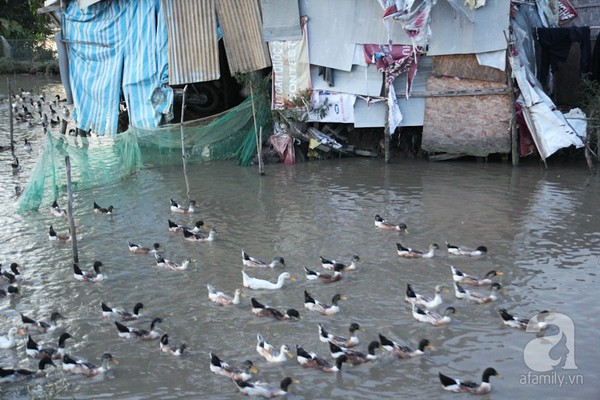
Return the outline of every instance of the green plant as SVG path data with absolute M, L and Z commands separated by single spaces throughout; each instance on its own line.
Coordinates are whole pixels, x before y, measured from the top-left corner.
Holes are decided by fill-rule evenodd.
M 587 117 L 593 120 L 600 120 L 600 81 L 593 80 L 588 74 L 582 78 L 581 83 L 583 91 L 582 102 L 582 110 L 586 113 Z

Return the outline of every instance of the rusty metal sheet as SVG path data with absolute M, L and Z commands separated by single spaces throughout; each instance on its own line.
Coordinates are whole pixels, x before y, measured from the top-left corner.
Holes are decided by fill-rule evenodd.
M 262 19 L 258 0 L 216 0 L 217 14 L 222 31 L 225 49 L 231 74 L 242 73 L 258 70 L 271 66 L 271 61 L 267 46 L 262 37 Z
M 220 78 L 219 54 L 217 32 L 217 22 L 215 12 L 215 0 L 161 0 L 167 24 L 169 43 L 168 49 L 169 67 L 169 84 L 175 85 L 216 80 Z

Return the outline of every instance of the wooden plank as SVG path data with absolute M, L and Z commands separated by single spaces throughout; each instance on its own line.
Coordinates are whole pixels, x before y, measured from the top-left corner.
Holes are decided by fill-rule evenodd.
M 430 153 L 440 153 L 463 154 L 477 156 L 486 156 L 492 153 L 508 154 L 511 150 L 510 131 L 510 111 L 511 95 L 488 95 L 452 97 L 430 97 L 425 100 L 425 113 L 422 140 L 422 149 Z M 474 80 L 457 80 L 453 78 L 429 76 L 427 90 L 468 90 L 478 88 L 507 88 L 504 83 Z
M 446 76 L 478 80 L 497 82 L 506 82 L 506 77 L 505 72 L 495 68 L 479 65 L 475 54 L 460 54 L 454 55 L 437 56 L 433 57 L 432 74 L 438 76 Z

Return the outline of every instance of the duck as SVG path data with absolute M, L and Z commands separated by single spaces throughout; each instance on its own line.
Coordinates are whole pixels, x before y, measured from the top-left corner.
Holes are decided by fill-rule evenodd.
M 139 302 L 134 305 L 133 312 L 128 312 L 122 309 L 111 307 L 105 303 L 101 303 L 102 312 L 103 318 L 118 318 L 124 321 L 133 321 L 139 319 L 140 315 L 140 310 L 144 307 L 143 303 Z
M 134 254 L 152 254 L 156 253 L 160 251 L 160 244 L 158 243 L 154 243 L 152 248 L 144 247 L 137 244 L 133 243 L 130 241 L 128 241 L 128 245 L 129 251 L 133 253 Z
M 20 265 L 15 262 L 10 263 L 10 274 L 8 271 L 2 270 L 2 274 L 6 277 L 13 283 L 16 281 L 21 281 L 23 278 L 23 276 L 18 269 Z M 2 265 L 3 264 L 0 264 L 0 270 Z
M 8 349 L 16 347 L 17 343 L 16 336 L 18 335 L 22 335 L 26 332 L 16 327 L 11 327 L 8 331 L 6 335 L 0 335 L 0 349 Z
M 268 263 L 260 259 L 250 256 L 246 253 L 244 249 L 242 249 L 242 263 L 244 267 L 259 268 L 274 268 L 279 266 L 286 267 L 284 258 L 278 256 L 274 257 L 272 261 Z
M 378 214 L 376 214 L 375 217 L 375 226 L 378 228 L 394 231 L 398 231 L 408 233 L 407 225 L 403 223 L 399 224 L 393 223 L 383 218 Z
M 504 308 L 500 308 L 499 311 L 504 324 L 511 327 L 521 329 L 526 329 L 530 323 L 530 319 L 522 317 L 516 317 L 512 315 Z M 540 316 L 544 317 L 549 314 L 549 311 L 543 310 L 537 314 L 535 325 L 531 326 L 537 328 L 536 331 L 538 331 L 547 327 L 547 323 L 540 320 Z
M 107 208 L 101 207 L 95 202 L 93 203 L 94 213 L 99 214 L 103 214 L 110 215 L 114 213 L 115 208 L 111 205 Z
M 464 299 L 469 300 L 478 304 L 483 304 L 491 302 L 497 300 L 497 291 L 503 287 L 498 283 L 494 282 L 491 286 L 491 293 L 487 296 L 480 293 L 471 291 L 463 288 L 458 282 L 454 282 L 455 290 L 455 296 L 459 299 Z
M 114 322 L 119 332 L 119 337 L 127 339 L 132 339 L 153 340 L 158 339 L 161 335 L 156 329 L 156 325 L 162 322 L 162 318 L 154 318 L 151 323 L 150 332 L 145 330 L 133 327 L 129 327 L 124 325 L 117 321 Z
M 49 240 L 52 241 L 67 243 L 67 242 L 71 242 L 71 235 L 69 234 L 68 236 L 66 235 L 59 234 L 54 230 L 53 225 L 50 225 L 49 232 Z
M 436 243 L 432 243 L 429 247 L 427 252 L 423 252 L 423 251 L 404 246 L 400 243 L 396 243 L 397 249 L 397 254 L 402 257 L 407 258 L 434 258 L 435 250 L 440 248 Z
M 107 277 L 100 271 L 100 267 L 104 264 L 100 261 L 95 261 L 93 265 L 94 273 L 83 272 L 80 268 L 77 263 L 73 263 L 74 277 L 76 280 L 80 281 L 96 283 L 99 282 L 104 281 Z
M 181 345 L 177 346 L 169 344 L 168 337 L 166 333 L 161 336 L 159 344 L 159 348 L 161 352 L 164 352 L 173 355 L 177 356 L 181 356 L 184 352 L 190 348 L 186 343 L 182 343 Z
M 234 305 L 240 304 L 241 298 L 243 294 L 242 290 L 238 288 L 234 291 L 234 295 L 233 297 L 222 292 L 217 290 L 213 285 L 207 284 L 208 295 L 208 299 L 213 302 L 219 305 L 225 306 Z
M 425 349 L 435 350 L 433 346 L 428 339 L 422 339 L 419 343 L 418 347 L 416 350 L 409 347 L 410 346 L 401 345 L 379 333 L 379 340 L 381 344 L 381 348 L 385 350 L 390 351 L 397 357 L 403 359 L 407 359 L 415 357 L 424 354 Z
M 429 323 L 435 326 L 440 326 L 449 324 L 451 322 L 451 318 L 448 314 L 455 314 L 457 310 L 453 307 L 447 307 L 444 311 L 443 316 L 433 311 L 421 308 L 414 303 L 412 306 L 412 317 L 418 321 Z
M 14 284 L 17 283 L 17 279 L 16 279 L 15 275 L 5 270 L 1 270 L 0 272 L 0 276 L 7 278 L 10 284 Z
M 11 164 L 12 172 L 15 173 L 19 172 L 21 169 L 21 165 L 20 167 L 19 161 L 17 157 L 14 157 L 14 161 Z
M 201 232 L 202 228 L 205 224 L 202 220 L 196 221 L 193 228 L 191 228 L 181 225 L 178 224 L 169 219 L 168 221 L 169 231 L 171 232 L 180 233 L 184 231 L 185 230 L 195 233 Z
M 212 227 L 209 231 L 208 236 L 200 233 L 195 233 L 189 230 L 183 230 L 183 235 L 185 240 L 197 242 L 210 242 L 215 240 L 217 231 L 213 228 Z
M 375 340 L 370 342 L 368 348 L 368 352 L 364 353 L 357 350 L 342 348 L 338 346 L 331 342 L 329 342 L 330 352 L 332 357 L 336 359 L 343 355 L 346 355 L 349 363 L 353 365 L 358 365 L 366 363 L 372 361 L 376 360 L 378 356 L 374 354 L 376 349 L 380 348 L 380 343 Z
M 196 212 L 195 205 L 196 205 L 196 201 L 194 200 L 190 200 L 189 203 L 188 207 L 186 208 L 177 203 L 176 201 L 171 198 L 170 201 L 170 210 L 175 213 L 190 214 L 192 214 Z
M 281 345 L 280 349 L 276 348 L 265 340 L 259 332 L 257 335 L 257 341 L 256 350 L 260 355 L 264 357 L 267 362 L 274 363 L 280 363 L 285 361 L 288 357 L 292 358 L 291 352 L 289 348 L 286 344 Z
M 307 368 L 311 368 L 318 369 L 324 372 L 336 372 L 341 371 L 342 365 L 344 362 L 348 361 L 348 357 L 344 354 L 337 358 L 335 364 L 333 364 L 318 356 L 313 352 L 308 352 L 300 346 L 296 344 L 296 357 L 297 361 L 302 367 Z
M 408 282 L 405 296 L 405 300 L 407 303 L 414 304 L 424 307 L 428 309 L 434 309 L 443 303 L 443 300 L 441 294 L 445 288 L 441 285 L 435 285 L 435 295 L 433 298 L 429 297 L 419 294 L 415 293 L 410 283 Z
M 479 256 L 487 253 L 487 248 L 484 246 L 480 246 L 475 249 L 470 248 L 464 246 L 454 245 L 448 242 L 446 242 L 448 253 L 452 255 L 467 256 Z
M 54 200 L 50 208 L 52 215 L 59 217 L 67 218 L 67 211 L 63 209 L 58 205 L 57 200 Z
M 111 365 L 119 362 L 109 353 L 104 353 L 102 356 L 102 363 L 100 366 L 80 360 L 75 360 L 72 356 L 65 354 L 62 359 L 62 364 L 65 371 L 77 374 L 82 374 L 88 377 L 92 377 L 104 374 L 105 372 L 109 370 Z
M 29 143 L 27 138 L 24 138 L 24 147 L 23 145 L 24 151 L 28 152 L 28 153 L 32 151 L 32 147 L 30 141 Z
M 356 265 L 362 261 L 358 255 L 353 255 L 350 264 L 346 264 L 333 260 L 329 260 L 321 256 L 319 257 L 321 262 L 321 266 L 325 269 L 330 270 L 334 270 L 339 269 L 340 271 L 351 270 L 355 270 L 359 267 Z
M 278 387 L 268 383 L 259 381 L 253 382 L 238 380 L 233 380 L 241 393 L 252 397 L 261 396 L 265 398 L 272 398 L 287 395 L 290 385 L 300 383 L 297 380 L 290 377 L 286 377 L 280 382 L 280 386 Z
M 257 373 L 258 371 L 251 360 L 245 360 L 240 368 L 230 366 L 227 362 L 222 361 L 215 353 L 211 352 L 209 353 L 210 359 L 210 371 L 216 374 L 225 376 L 234 380 L 245 381 L 251 379 L 253 373 Z
M 339 308 L 338 303 L 341 300 L 347 300 L 346 297 L 339 294 L 334 295 L 331 301 L 331 305 L 326 304 L 322 303 L 315 299 L 305 290 L 304 293 L 304 306 L 307 310 L 311 311 L 315 311 L 320 313 L 324 315 L 333 315 L 339 312 Z
M 491 391 L 492 387 L 489 381 L 491 376 L 495 376 L 500 377 L 499 373 L 493 368 L 490 367 L 485 369 L 482 375 L 482 382 L 480 383 L 469 381 L 464 381 L 446 376 L 438 371 L 438 375 L 443 388 L 445 390 L 457 393 L 468 393 L 478 395 L 486 394 Z
M 261 303 L 253 297 L 251 299 L 252 309 L 252 313 L 258 316 L 263 317 L 269 317 L 273 318 L 277 320 L 282 320 L 301 319 L 298 311 L 292 308 L 288 310 L 284 313 L 267 305 Z
M 36 330 L 42 333 L 45 333 L 53 331 L 58 327 L 58 319 L 63 318 L 63 316 L 58 312 L 53 312 L 50 316 L 50 322 L 46 322 L 41 320 L 35 320 L 23 314 L 21 316 L 22 323 L 26 330 Z
M 243 278 L 243 286 L 247 288 L 254 289 L 261 289 L 274 290 L 281 289 L 284 284 L 286 279 L 293 281 L 296 279 L 289 273 L 285 271 L 279 275 L 276 284 L 269 281 L 251 277 L 247 275 L 245 271 L 241 271 Z
M 305 275 L 308 280 L 319 280 L 324 283 L 332 283 L 342 280 L 343 276 L 341 272 L 344 266 L 338 263 L 335 267 L 333 274 L 324 273 L 311 270 L 304 266 Z
M 352 322 L 349 327 L 350 336 L 348 338 L 341 336 L 332 334 L 325 330 L 322 324 L 318 324 L 319 330 L 319 337 L 320 341 L 326 343 L 331 342 L 335 344 L 340 347 L 351 348 L 357 346 L 360 342 L 360 341 L 356 333 L 357 331 L 361 331 L 363 330 L 358 323 Z
M 49 357 L 55 359 L 61 359 L 65 352 L 65 342 L 67 339 L 72 337 L 69 333 L 65 332 L 60 335 L 58 344 L 58 348 L 48 347 L 42 347 L 37 344 L 29 334 L 26 346 L 26 352 L 27 356 L 37 358 Z
M 496 276 L 502 276 L 504 272 L 493 270 L 489 271 L 483 278 L 479 278 L 471 275 L 466 274 L 462 272 L 453 266 L 450 266 L 452 273 L 454 281 L 463 284 L 468 284 L 476 286 L 481 286 L 490 285 L 494 282 L 490 278 Z
M 156 266 L 176 271 L 182 271 L 188 268 L 190 263 L 195 260 L 189 258 L 185 259 L 181 264 L 174 262 L 164 258 L 160 253 L 155 253 Z
M 6 290 L 2 289 L 0 289 L 0 298 L 10 297 L 19 295 L 20 293 L 19 287 L 11 285 L 9 286 L 8 286 Z
M 38 369 L 33 371 L 26 369 L 7 369 L 0 366 L 0 382 L 15 381 L 19 381 L 28 379 L 32 379 L 44 377 L 46 374 L 44 369 L 48 366 L 56 366 L 50 357 L 45 357 L 40 360 L 38 365 Z

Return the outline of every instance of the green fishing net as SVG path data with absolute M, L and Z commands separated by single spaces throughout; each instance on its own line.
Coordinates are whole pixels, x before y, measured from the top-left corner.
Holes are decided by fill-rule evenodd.
M 42 152 L 33 170 L 26 188 L 19 199 L 18 212 L 33 211 L 45 204 L 49 205 L 62 194 L 67 193 L 65 156 L 69 156 L 71 167 L 71 178 L 73 191 L 82 190 L 105 185 L 118 181 L 141 169 L 161 166 L 182 165 L 182 124 L 175 124 L 151 129 L 143 129 L 131 127 L 125 132 L 108 137 L 81 137 L 65 135 L 55 132 L 48 132 Z M 184 122 L 183 127 L 186 163 L 191 164 L 214 160 L 237 159 L 239 166 L 248 166 L 256 153 L 256 135 L 251 98 L 247 98 L 239 105 L 218 115 L 196 120 Z M 255 101 L 256 131 L 262 127 L 265 138 L 272 133 L 271 113 L 267 101 Z

